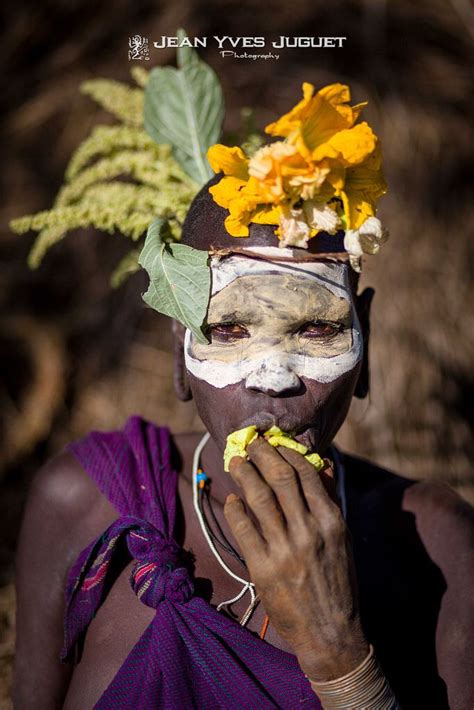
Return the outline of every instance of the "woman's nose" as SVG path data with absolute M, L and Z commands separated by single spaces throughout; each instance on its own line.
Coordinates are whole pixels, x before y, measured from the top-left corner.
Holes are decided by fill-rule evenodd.
M 264 392 L 271 396 L 277 396 L 289 392 L 293 392 L 299 389 L 301 385 L 300 379 L 290 368 L 287 362 L 277 357 L 272 357 L 258 362 L 246 378 L 245 383 L 246 388 L 253 390 Z

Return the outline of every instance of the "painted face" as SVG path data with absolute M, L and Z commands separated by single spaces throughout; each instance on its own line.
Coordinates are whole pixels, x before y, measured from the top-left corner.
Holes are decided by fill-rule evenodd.
M 202 420 L 216 442 L 223 450 L 227 434 L 252 423 L 264 430 L 275 424 L 314 450 L 323 452 L 334 437 L 346 416 L 361 366 L 363 339 L 348 278 L 348 268 L 345 264 L 273 262 L 239 256 L 233 256 L 212 265 L 213 285 L 208 315 L 211 343 L 203 345 L 197 343 L 190 332 L 186 332 L 184 347 L 185 360 L 193 396 Z M 287 250 L 268 247 L 253 247 L 254 251 L 275 252 L 285 257 Z
M 246 387 L 276 394 L 299 388 L 301 376 L 323 383 L 330 382 L 355 367 L 362 355 L 362 338 L 347 279 L 346 265 L 316 262 L 304 264 L 286 263 L 271 264 L 251 258 L 236 256 L 213 266 L 213 290 L 208 313 L 210 344 L 204 345 L 197 343 L 190 332 L 186 333 L 185 352 L 187 368 L 194 376 L 220 388 L 243 381 Z

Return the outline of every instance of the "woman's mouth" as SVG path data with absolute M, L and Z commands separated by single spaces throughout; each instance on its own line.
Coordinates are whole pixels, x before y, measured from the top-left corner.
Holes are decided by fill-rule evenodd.
M 235 429 L 242 429 L 251 425 L 255 426 L 258 432 L 262 434 L 273 426 L 277 427 L 284 432 L 312 450 L 315 442 L 315 432 L 313 427 L 306 422 L 299 421 L 289 413 L 282 413 L 280 416 L 269 412 L 261 411 L 255 413 L 238 423 Z

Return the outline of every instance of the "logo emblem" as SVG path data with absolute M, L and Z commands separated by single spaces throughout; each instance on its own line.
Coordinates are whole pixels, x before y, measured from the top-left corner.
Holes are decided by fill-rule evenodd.
M 128 57 L 129 61 L 134 60 L 141 60 L 149 61 L 150 57 L 149 55 L 148 38 L 138 35 L 129 38 L 129 48 Z

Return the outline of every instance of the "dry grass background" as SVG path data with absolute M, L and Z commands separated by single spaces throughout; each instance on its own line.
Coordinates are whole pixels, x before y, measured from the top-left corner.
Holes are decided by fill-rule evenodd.
M 263 35 L 271 39 L 282 34 L 348 36 L 343 50 L 285 50 L 278 62 L 249 62 L 220 58 L 214 45 L 201 53 L 222 78 L 227 104 L 226 130 L 236 129 L 242 104 L 255 106 L 258 125 L 263 125 L 297 101 L 303 79 L 321 85 L 333 81 L 348 81 L 356 100 L 370 99 L 366 116 L 383 140 L 390 194 L 382 201 L 381 214 L 393 234 L 388 246 L 365 270 L 361 284 L 375 286 L 371 356 L 372 387 L 369 399 L 355 402 L 338 440 L 342 446 L 412 478 L 434 477 L 448 481 L 474 502 L 472 427 L 473 376 L 472 239 L 473 214 L 470 204 L 470 61 L 473 27 L 472 9 L 467 0 L 336 0 L 331 3 L 314 0 L 283 2 L 247 0 L 164 3 L 93 0 L 63 0 L 54 4 L 3 4 L 5 32 L 0 47 L 3 153 L 0 255 L 0 354 L 3 383 L 0 389 L 1 481 L 2 499 L 0 565 L 0 707 L 7 707 L 13 637 L 13 554 L 28 483 L 35 469 L 69 440 L 95 428 L 120 427 L 127 415 L 138 412 L 177 431 L 201 428 L 192 403 L 178 403 L 172 391 L 169 325 L 165 319 L 143 309 L 140 296 L 145 284 L 140 273 L 115 294 L 108 290 L 108 275 L 127 247 L 122 237 L 78 232 L 52 251 L 38 272 L 28 272 L 24 260 L 33 238 L 13 236 L 6 227 L 9 218 L 50 206 L 71 151 L 102 115 L 76 90 L 81 80 L 98 76 L 128 79 L 127 37 L 138 32 L 154 40 L 184 25 L 190 35 Z M 152 63 L 173 61 L 173 51 L 152 51 Z

